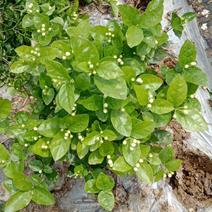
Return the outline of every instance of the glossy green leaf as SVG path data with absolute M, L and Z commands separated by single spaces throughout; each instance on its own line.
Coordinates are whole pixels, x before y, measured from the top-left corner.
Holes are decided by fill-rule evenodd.
M 165 165 L 168 170 L 168 171 L 172 172 L 177 171 L 180 167 L 182 163 L 182 161 L 180 160 L 173 160 L 168 162 L 165 164 Z
M 124 24 L 129 26 L 134 25 L 139 25 L 141 20 L 141 15 L 139 11 L 138 9 L 137 11 L 137 9 L 126 4 L 122 5 L 119 6 L 119 11 L 120 13 Z
M 80 159 L 84 158 L 87 154 L 89 150 L 89 149 L 84 143 L 78 142 L 77 147 L 77 154 Z
M 95 83 L 98 89 L 107 97 L 108 96 L 117 99 L 126 99 L 127 97 L 128 90 L 127 87 L 125 80 L 121 78 L 120 79 L 106 80 L 97 76 L 95 78 Z
M 164 148 L 160 151 L 159 156 L 160 160 L 164 163 L 165 163 L 173 159 L 174 155 L 174 151 L 172 147 L 167 147 L 165 148 Z
M 161 114 L 165 114 L 170 112 L 174 110 L 173 104 L 170 102 L 164 99 L 156 99 L 153 103 L 151 109 L 152 112 L 160 115 Z
M 185 100 L 187 96 L 187 89 L 188 91 L 187 85 L 185 79 L 181 75 L 177 75 L 173 80 L 170 85 L 167 92 L 167 100 L 172 103 L 176 107 L 181 105 Z
M 38 186 L 36 186 L 33 190 L 32 201 L 33 201 L 38 204 L 43 205 L 47 205 L 45 206 L 52 205 L 56 202 L 55 201 L 54 196 L 46 189 L 42 187 Z
M 90 97 L 84 99 L 84 98 L 79 100 L 78 103 L 82 105 L 87 109 L 93 111 L 97 111 L 102 109 L 103 107 L 103 97 L 100 95 L 95 94 L 91 96 L 88 96 Z
M 101 146 L 99 149 L 99 151 L 100 155 L 104 156 L 111 155 L 114 153 L 114 148 L 113 143 L 109 141 L 105 141 Z
M 132 129 L 131 136 L 137 139 L 141 139 L 145 138 L 151 134 L 154 130 L 155 126 L 154 122 L 151 120 L 144 120 L 144 121 L 134 118 L 132 120 Z
M 58 103 L 60 106 L 61 107 L 65 110 L 70 114 L 71 114 L 75 101 L 74 86 L 74 85 L 70 83 L 65 83 L 67 84 L 63 84 L 59 91 L 58 96 Z
M 9 160 L 10 156 L 9 152 L 8 151 L 4 145 L 2 144 L 0 144 L 0 158 L 1 162 L 2 160 L 6 162 L 7 161 Z
M 50 143 L 50 146 L 49 147 L 54 160 L 55 161 L 57 161 L 63 157 L 69 150 L 70 145 L 71 141 L 70 139 L 66 139 L 64 138 L 64 134 L 62 133 L 58 133 L 53 139 Z
M 189 66 L 191 63 L 196 61 L 196 57 L 197 51 L 196 53 L 196 48 L 193 42 L 189 40 L 186 40 L 183 45 L 180 51 L 179 58 L 179 63 L 182 68 L 183 68 L 187 65 Z
M 71 116 L 66 116 L 64 119 L 65 126 L 71 130 L 71 132 L 76 133 L 82 132 L 83 131 L 88 127 L 89 121 L 89 115 L 87 114 L 77 114 L 79 115 Z
M 144 37 L 142 29 L 138 28 L 140 27 L 134 26 L 130 26 L 127 31 L 126 34 L 127 43 L 130 48 L 132 48 L 139 45 L 142 41 Z
M 181 17 L 178 16 L 176 12 L 172 13 L 171 25 L 174 32 L 177 37 L 178 35 L 179 39 L 182 35 L 183 29 L 184 29 L 183 24 Z
M 148 164 L 144 163 L 138 168 L 138 172 L 137 170 L 136 174 L 138 177 L 138 178 L 147 183 L 151 184 L 153 181 L 153 172 L 152 167 Z
M 43 149 L 42 146 L 45 145 L 46 145 L 46 141 L 42 139 L 39 139 L 34 145 L 30 147 L 31 152 L 33 152 L 33 153 L 42 157 L 49 157 L 50 155 L 49 150 L 47 149 Z
M 152 74 L 143 74 L 140 76 L 143 81 L 142 85 L 144 85 L 145 89 L 153 90 L 154 91 L 158 89 L 163 84 L 163 80 L 157 76 Z
M 101 191 L 98 195 L 98 201 L 101 207 L 108 211 L 112 211 L 113 207 L 114 209 L 115 199 L 113 193 L 110 191 Z
M 13 183 L 16 188 L 22 191 L 27 191 L 31 190 L 33 186 L 32 181 L 30 177 L 23 174 L 18 174 L 14 177 L 16 178 L 13 178 Z
M 186 109 L 176 110 L 175 115 L 176 119 L 183 127 L 184 128 L 190 131 L 203 131 L 207 130 L 208 127 L 206 122 L 199 111 L 195 108 L 188 108 L 190 109 Z
M 148 28 L 153 27 L 160 23 L 162 19 L 163 11 L 163 0 L 152 0 L 148 5 L 144 13 L 143 13 L 141 18 L 140 23 L 139 23 L 142 28 Z
M 111 176 L 107 175 L 102 172 L 98 175 L 98 176 L 96 180 L 96 187 L 100 190 L 104 191 L 108 191 L 112 190 L 115 184 L 114 180 Z
M 57 133 L 60 129 L 59 120 L 58 118 L 49 118 L 49 119 L 42 121 L 41 125 L 39 126 L 37 131 L 42 135 L 46 137 L 52 137 L 57 134 Z
M 4 210 L 6 212 L 15 212 L 20 210 L 27 206 L 30 202 L 32 198 L 32 192 L 30 191 L 26 192 L 17 192 L 11 196 L 7 202 L 6 202 Z
M 102 78 L 108 80 L 113 79 L 117 79 L 123 76 L 124 75 L 121 69 L 115 62 L 109 61 L 104 61 L 100 63 L 97 69 L 97 74 Z
M 125 173 L 131 170 L 132 169 L 130 165 L 125 161 L 124 157 L 120 156 L 120 157 L 116 159 L 114 163 L 112 168 L 113 170 L 121 173 Z
M 0 98 L 0 120 L 6 119 L 9 114 L 10 114 L 12 107 L 11 102 L 9 100 Z
M 193 66 L 189 68 L 184 70 L 183 75 L 186 81 L 193 84 L 201 86 L 206 86 L 208 85 L 208 81 L 206 73 L 205 73 L 200 69 L 194 66 Z
M 96 180 L 95 179 L 91 179 L 91 180 L 86 181 L 85 186 L 84 188 L 87 193 L 98 193 L 99 191 L 99 190 L 96 185 Z
M 70 77 L 67 70 L 66 69 L 61 63 L 54 61 L 46 61 L 45 64 L 47 70 L 47 74 L 53 79 L 51 80 L 58 80 L 55 82 L 65 82 L 70 81 Z
M 91 166 L 92 165 L 101 164 L 103 162 L 104 158 L 104 157 L 101 156 L 98 151 L 95 151 L 93 152 L 89 155 L 88 162 Z
M 127 136 L 127 137 L 131 135 L 132 127 L 132 122 L 131 118 L 127 112 L 123 111 L 124 112 L 120 111 L 112 111 L 111 116 L 111 120 L 112 124 L 116 131 L 120 133 L 121 135 L 126 136 Z
M 139 104 L 142 106 L 144 106 L 148 104 L 149 100 L 148 97 L 149 99 L 148 90 L 144 88 L 146 87 L 142 85 L 140 85 L 134 84 L 133 87 L 136 94 L 137 99 Z
M 137 143 L 136 146 L 132 148 L 132 146 L 134 139 L 130 139 L 130 138 L 125 140 L 122 146 L 122 151 L 124 158 L 128 164 L 129 164 L 134 167 L 139 160 L 141 155 L 140 147 Z M 126 145 L 125 143 L 126 141 Z

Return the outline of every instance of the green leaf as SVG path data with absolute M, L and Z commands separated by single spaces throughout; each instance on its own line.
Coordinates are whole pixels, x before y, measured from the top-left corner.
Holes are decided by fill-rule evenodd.
M 97 76 L 96 75 L 94 79 L 97 87 L 106 97 L 108 96 L 117 99 L 126 99 L 127 97 L 128 89 L 125 80 L 121 78 L 120 79 L 106 80 Z
M 2 120 L 6 119 L 8 115 L 9 115 L 12 108 L 11 102 L 9 100 L 0 98 L 0 120 Z
M 21 173 L 25 170 L 24 169 L 23 163 L 19 162 L 9 162 L 3 170 L 5 175 L 9 178 L 13 178 L 12 179 L 19 175 L 19 174 L 23 174 Z
M 125 173 L 130 171 L 132 169 L 130 165 L 125 161 L 124 157 L 120 156 L 121 157 L 118 157 L 114 163 L 112 168 L 113 170 L 121 173 Z
M 126 4 L 122 5 L 119 6 L 119 11 L 121 15 L 123 23 L 128 26 L 134 25 L 138 25 L 140 24 L 141 16 L 140 12 L 137 9 Z
M 20 210 L 27 206 L 30 202 L 32 198 L 32 192 L 30 191 L 28 192 L 17 192 L 11 196 L 7 202 L 6 202 L 4 210 L 6 212 L 15 212 Z
M 105 141 L 101 146 L 99 149 L 99 151 L 100 155 L 104 156 L 111 155 L 114 153 L 114 148 L 113 143 L 109 141 Z
M 87 154 L 89 150 L 89 149 L 84 143 L 78 142 L 77 147 L 77 154 L 80 159 L 84 158 Z
M 180 160 L 173 160 L 168 162 L 165 164 L 165 165 L 168 170 L 168 171 L 172 172 L 177 171 L 180 167 L 182 163 L 182 161 Z
M 77 103 L 83 105 L 87 110 L 96 111 L 101 110 L 103 107 L 103 97 L 100 95 L 95 94 L 93 95 L 92 95 L 87 98 L 79 99 Z
M 36 186 L 33 190 L 32 200 L 36 203 L 42 205 L 53 205 L 55 202 L 54 196 L 46 189 L 42 187 L 38 186 Z
M 117 79 L 123 76 L 124 74 L 121 69 L 115 62 L 109 61 L 104 61 L 102 62 L 101 62 L 97 69 L 97 74 L 102 78 L 108 80 L 113 79 Z
M 167 147 L 163 149 L 162 149 L 159 154 L 159 157 L 162 162 L 165 163 L 173 159 L 174 155 L 174 151 L 172 147 Z
M 30 72 L 33 66 L 31 65 L 33 64 L 29 64 L 29 62 L 23 60 L 20 60 L 16 61 L 13 63 L 12 64 L 10 67 L 10 72 L 15 73 L 17 74 L 26 72 Z
M 126 34 L 127 43 L 130 48 L 132 48 L 139 45 L 142 41 L 144 37 L 142 29 L 139 28 L 135 26 L 130 26 L 127 31 Z
M 79 115 L 71 116 L 67 116 L 64 118 L 64 122 L 67 128 L 68 128 L 74 133 L 78 133 L 83 131 L 88 127 L 89 121 L 89 115 L 87 114 L 77 114 Z
M 65 138 L 64 140 L 64 134 L 62 133 L 58 133 L 53 139 L 50 143 L 50 146 L 49 147 L 54 160 L 55 161 L 57 161 L 63 157 L 69 150 L 70 145 L 71 141 L 70 138 L 66 140 Z
M 112 177 L 107 175 L 102 172 L 98 175 L 98 176 L 96 180 L 96 185 L 98 189 L 104 191 L 108 191 L 112 190 L 115 184 L 114 179 Z
M 23 174 L 18 174 L 14 177 L 16 178 L 13 178 L 13 183 L 16 188 L 22 191 L 27 191 L 31 190 L 33 186 L 32 181 L 30 177 Z
M 190 65 L 191 63 L 196 61 L 196 54 L 197 54 L 195 45 L 194 44 L 194 43 L 189 40 L 186 40 L 183 45 L 180 51 L 179 58 L 179 63 L 182 69 L 183 67 L 184 69 L 185 65 Z
M 141 155 L 141 152 L 139 144 L 135 144 L 137 145 L 132 149 L 132 144 L 134 143 L 134 139 L 127 138 L 129 139 L 125 139 L 122 146 L 122 151 L 124 158 L 128 164 L 129 164 L 134 167 L 139 160 Z
M 115 203 L 115 199 L 113 193 L 109 191 L 101 191 L 98 195 L 98 201 L 101 207 L 108 211 L 112 211 L 112 210 L 114 207 Z
M 184 21 L 186 23 L 192 21 L 195 17 L 196 19 L 196 13 L 194 12 L 186 12 L 188 13 L 184 13 L 182 17 L 182 18 Z
M 57 133 L 60 129 L 59 121 L 61 121 L 57 118 L 49 118 L 49 119 L 42 121 L 41 125 L 39 126 L 37 131 L 42 135 L 46 137 L 52 137 L 57 134 Z
M 142 85 L 146 88 L 144 89 L 148 89 L 154 91 L 158 89 L 163 84 L 163 80 L 157 76 L 152 74 L 143 74 L 140 76 L 143 82 Z
M 150 146 L 141 144 L 140 146 L 141 156 L 142 159 L 145 159 L 148 155 L 150 151 Z
M 22 27 L 24 28 L 31 27 L 33 24 L 31 15 L 27 14 L 23 17 L 22 22 Z
M 148 90 L 142 85 L 138 85 L 134 84 L 133 87 L 136 94 L 137 99 L 139 104 L 142 106 L 144 106 L 148 104 L 149 100 L 148 97 L 149 99 Z
M 161 114 L 165 114 L 170 112 L 174 110 L 173 104 L 170 102 L 164 99 L 156 99 L 153 103 L 151 109 L 152 112 L 160 115 Z
M 54 61 L 46 61 L 45 64 L 47 72 L 47 73 L 52 79 L 53 80 L 57 80 L 57 82 L 61 82 L 61 83 L 65 82 L 70 81 L 71 78 L 70 77 L 67 70 L 61 63 Z
M 199 109 L 193 108 L 187 108 L 189 109 L 184 109 L 176 110 L 175 115 L 176 119 L 182 126 L 184 128 L 190 131 L 203 131 L 207 130 L 208 127 L 207 124 L 201 114 L 198 110 Z
M 151 135 L 151 134 L 154 130 L 155 126 L 154 122 L 151 120 L 146 120 L 142 121 L 138 119 L 134 118 L 132 120 L 132 129 L 131 136 L 137 139 L 141 139 L 145 138 L 150 135 Z
M 162 19 L 163 11 L 163 0 L 152 0 L 148 5 L 145 11 L 142 15 L 139 25 L 143 28 L 148 28 L 153 27 L 160 23 Z
M 104 158 L 105 157 L 102 157 L 99 153 L 99 151 L 95 151 L 93 152 L 89 155 L 88 162 L 91 166 L 92 165 L 101 164 L 103 162 Z
M 174 32 L 177 37 L 178 35 L 179 39 L 182 35 L 183 29 L 184 29 L 183 24 L 181 19 L 177 14 L 175 11 L 174 13 L 172 13 L 171 25 Z
M 170 132 L 163 130 L 156 130 L 154 133 L 155 138 L 156 136 L 157 142 L 157 143 L 162 144 L 171 144 L 173 141 L 173 134 Z
M 201 86 L 206 86 L 208 85 L 208 81 L 206 73 L 205 73 L 200 69 L 194 66 L 193 66 L 189 68 L 184 70 L 183 75 L 186 81 L 193 84 Z
M 2 160 L 6 162 L 7 161 L 9 160 L 10 156 L 9 152 L 8 151 L 3 144 L 0 144 L 0 158 L 1 162 Z
M 98 137 L 99 139 L 99 135 L 100 133 L 96 131 L 93 131 L 87 135 L 84 139 L 83 142 L 85 145 L 89 145 L 90 146 L 95 144 L 97 140 Z
M 185 79 L 181 75 L 177 75 L 173 80 L 170 85 L 167 92 L 167 100 L 172 103 L 175 107 L 179 106 L 184 102 L 187 97 L 187 89 L 188 91 L 187 85 Z
M 122 135 L 128 137 L 131 135 L 132 127 L 132 122 L 131 118 L 127 112 L 123 111 L 112 111 L 111 116 L 111 120 L 112 124 L 116 131 L 120 133 Z
M 47 88 L 47 90 L 45 90 L 47 92 L 44 92 L 44 90 L 42 92 L 42 98 L 45 104 L 48 105 L 53 101 L 55 93 L 53 88 Z
M 149 163 L 152 165 L 157 166 L 161 164 L 161 160 L 159 159 L 158 154 L 153 154 L 151 158 L 149 158 Z
M 95 179 L 91 179 L 91 180 L 86 181 L 84 189 L 85 189 L 86 193 L 98 193 L 99 191 L 99 190 L 96 186 L 96 180 Z
M 48 149 L 43 149 L 42 146 L 45 145 L 46 145 L 46 141 L 42 139 L 39 139 L 34 145 L 30 147 L 31 152 L 33 152 L 33 153 L 42 157 L 49 157 L 50 154 Z
M 153 183 L 153 172 L 152 167 L 148 164 L 145 163 L 141 164 L 136 173 L 139 178 L 143 181 L 150 184 Z
M 63 84 L 59 91 L 58 96 L 58 102 L 60 106 L 61 107 L 65 110 L 70 114 L 71 114 L 75 101 L 74 86 L 74 85 L 70 83 L 65 83 L 67 84 Z

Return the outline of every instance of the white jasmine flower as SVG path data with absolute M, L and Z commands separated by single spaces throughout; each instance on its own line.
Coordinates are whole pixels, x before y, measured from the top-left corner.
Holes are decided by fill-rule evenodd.
M 42 36 L 45 36 L 47 34 L 44 32 L 43 31 Z
M 134 171 L 137 172 L 138 170 L 138 168 L 136 167 L 134 167 Z
M 190 67 L 189 66 L 187 63 L 185 66 L 186 69 Z
M 121 108 L 121 112 L 125 112 L 125 108 Z
M 202 9 L 204 10 L 200 13 L 207 18 L 210 12 L 210 11 L 206 9 Z
M 197 63 L 195 62 L 191 62 L 191 63 L 192 66 L 196 66 Z
M 145 161 L 143 159 L 139 159 L 139 162 L 142 163 Z
M 108 113 L 108 110 L 107 109 L 103 109 L 103 113 L 106 113 L 104 114 Z
M 66 52 L 65 54 L 66 56 L 70 56 L 72 54 L 70 52 Z
M 147 107 L 150 108 L 153 106 L 150 104 L 148 104 Z
M 131 81 L 134 82 L 135 80 L 135 78 L 131 78 Z
M 137 83 L 142 84 L 143 82 L 144 81 L 140 78 L 137 78 L 136 81 Z

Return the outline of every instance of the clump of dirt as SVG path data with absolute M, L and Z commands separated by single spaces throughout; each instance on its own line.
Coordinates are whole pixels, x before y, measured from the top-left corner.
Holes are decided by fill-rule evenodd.
M 173 143 L 177 158 L 183 161 L 181 170 L 178 171 L 177 174 L 170 179 L 170 183 L 178 199 L 182 202 L 184 206 L 190 209 L 192 208 L 196 210 L 199 207 L 206 207 L 212 204 L 212 160 L 205 155 L 199 152 L 194 152 L 188 149 L 186 143 L 186 139 L 190 136 L 179 124 L 175 122 L 171 122 L 170 125 L 174 133 L 174 143 Z

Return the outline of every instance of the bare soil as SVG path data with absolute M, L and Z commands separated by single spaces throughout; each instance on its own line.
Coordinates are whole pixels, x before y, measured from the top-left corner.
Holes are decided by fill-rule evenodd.
M 183 162 L 182 168 L 170 179 L 170 183 L 179 201 L 181 201 L 185 207 L 189 209 L 193 209 L 195 210 L 200 207 L 207 207 L 212 205 L 212 160 L 205 155 L 199 152 L 194 152 L 188 149 L 186 143 L 186 139 L 190 136 L 179 124 L 175 122 L 171 122 L 170 126 L 174 133 L 174 143 L 173 143 L 177 158 L 182 160 Z

